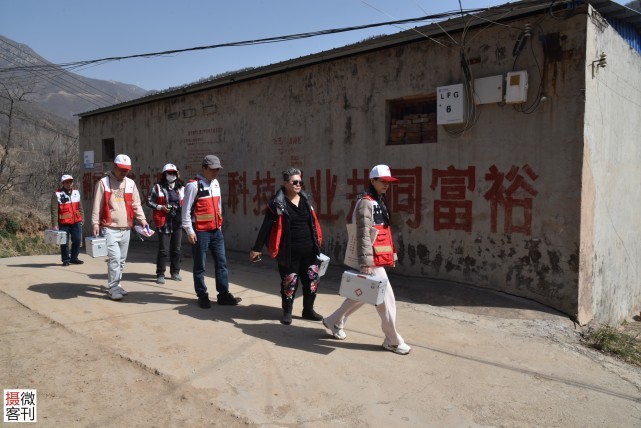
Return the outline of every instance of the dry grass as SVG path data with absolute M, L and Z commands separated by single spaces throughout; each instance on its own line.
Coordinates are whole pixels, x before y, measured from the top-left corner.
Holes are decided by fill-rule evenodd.
M 49 225 L 45 214 L 36 212 L 31 210 L 22 210 L 13 206 L 11 209 L 0 213 L 0 258 L 46 254 L 56 254 L 60 247 L 44 243 L 43 232 Z
M 603 352 L 617 357 L 631 364 L 641 366 L 641 333 L 634 328 L 625 328 L 630 326 L 626 323 L 619 329 L 609 326 L 603 326 L 596 328 L 588 328 L 582 335 L 583 342 L 588 346 Z

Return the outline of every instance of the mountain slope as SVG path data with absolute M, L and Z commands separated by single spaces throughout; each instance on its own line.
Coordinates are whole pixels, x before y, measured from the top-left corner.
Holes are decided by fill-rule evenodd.
M 41 109 L 67 119 L 73 118 L 76 114 L 115 104 L 144 96 L 148 92 L 136 86 L 113 81 L 109 81 L 87 78 L 71 72 L 51 63 L 37 54 L 29 46 L 19 43 L 0 35 L 0 83 L 12 89 L 18 89 L 22 93 L 28 92 L 27 99 Z

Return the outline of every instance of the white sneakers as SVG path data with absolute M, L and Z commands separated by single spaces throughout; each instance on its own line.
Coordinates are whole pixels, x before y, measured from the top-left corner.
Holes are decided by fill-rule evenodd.
M 410 353 L 411 349 L 411 347 L 405 343 L 404 343 L 397 345 L 391 345 L 385 342 L 381 346 L 386 350 L 393 352 L 400 355 L 406 355 Z
M 339 340 L 344 340 L 347 336 L 343 329 L 337 326 L 330 323 L 327 318 L 323 318 L 322 322 L 324 327 L 328 329 L 333 337 Z M 391 345 L 384 341 L 382 345 L 383 349 L 393 352 L 400 355 L 406 355 L 410 353 L 411 347 L 405 343 L 402 343 L 398 345 Z
M 339 340 L 345 340 L 347 336 L 343 329 L 338 327 L 335 325 L 330 326 L 326 318 L 323 318 L 322 322 L 325 327 L 329 330 L 331 331 L 331 335 L 335 338 Z
M 119 286 L 115 286 L 108 289 L 107 291 L 110 296 L 111 300 L 120 300 L 129 293 L 126 290 Z

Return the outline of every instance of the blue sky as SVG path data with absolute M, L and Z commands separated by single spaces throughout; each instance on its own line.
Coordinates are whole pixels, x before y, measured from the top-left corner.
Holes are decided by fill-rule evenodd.
M 120 0 L 101 1 L 87 0 L 0 0 L 0 34 L 30 47 L 46 59 L 56 64 L 187 48 L 279 36 L 411 18 L 432 14 L 459 10 L 459 0 L 325 0 L 319 1 L 297 0 L 186 0 L 180 1 L 156 0 L 152 1 Z M 284 42 L 241 47 L 230 47 L 183 53 L 162 57 L 122 60 L 82 69 L 78 73 L 88 77 L 134 84 L 148 90 L 160 90 L 182 85 L 225 72 L 271 64 L 354 43 L 375 35 L 392 34 L 411 27 L 386 26 L 371 29 Z M 473 0 L 460 0 L 463 10 L 501 5 L 507 1 Z

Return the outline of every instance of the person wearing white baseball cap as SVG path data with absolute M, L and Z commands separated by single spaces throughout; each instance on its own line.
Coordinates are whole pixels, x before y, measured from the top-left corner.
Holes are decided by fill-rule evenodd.
M 166 259 L 170 259 L 170 279 L 177 281 L 183 280 L 180 274 L 182 256 L 181 251 L 182 232 L 181 223 L 181 209 L 184 197 L 184 182 L 180 180 L 178 168 L 173 163 L 167 163 L 162 169 L 162 175 L 160 180 L 152 189 L 147 199 L 147 204 L 153 211 L 153 219 L 159 242 L 156 264 L 157 284 L 165 284 Z
M 385 195 L 391 183 L 399 181 L 391 173 L 389 166 L 385 165 L 375 165 L 369 173 L 370 183 L 368 189 L 358 196 L 352 217 L 352 222 L 356 224 L 357 237 L 356 244 L 361 273 L 387 279 L 386 266 L 395 266 L 396 254 L 390 227 L 390 213 Z M 408 354 L 411 350 L 396 329 L 396 306 L 394 293 L 388 280 L 384 296 L 384 302 L 375 307 L 381 319 L 381 325 L 385 337 L 382 347 L 386 350 L 402 355 Z M 323 319 L 323 324 L 336 339 L 344 340 L 347 336 L 343 329 L 349 316 L 361 307 L 365 303 L 349 299 L 345 299 L 341 306 L 331 315 Z M 373 227 L 378 233 L 373 243 L 369 232 Z
M 60 180 L 60 188 L 54 192 L 51 199 L 51 223 L 54 230 L 62 231 L 67 233 L 67 238 L 66 243 L 60 245 L 61 257 L 63 266 L 68 266 L 71 264 L 84 264 L 78 257 L 82 239 L 82 229 L 84 214 L 79 191 L 73 188 L 74 179 L 71 174 L 63 174 Z
M 108 287 L 107 292 L 112 300 L 120 300 L 128 293 L 120 284 L 127 255 L 130 237 L 130 231 L 136 219 L 143 227 L 149 228 L 143 211 L 139 193 L 135 181 L 127 177 L 132 168 L 131 160 L 128 155 L 120 154 L 114 158 L 114 166 L 95 186 L 92 216 L 92 228 L 93 236 L 97 237 L 101 231 L 106 240 L 108 263 Z

